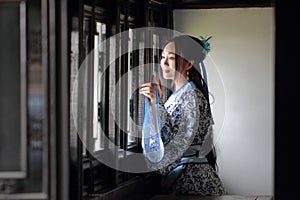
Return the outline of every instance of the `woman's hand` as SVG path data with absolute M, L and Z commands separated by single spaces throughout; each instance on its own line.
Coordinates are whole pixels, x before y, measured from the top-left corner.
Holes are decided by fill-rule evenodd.
M 154 92 L 154 86 L 157 90 L 160 98 L 161 96 L 162 98 L 162 91 L 159 84 L 153 75 L 153 82 L 151 83 L 145 83 L 141 85 L 140 90 L 139 92 L 148 98 L 151 104 L 156 103 L 156 96 Z
M 148 98 L 151 104 L 154 104 L 156 102 L 154 90 L 152 84 L 153 83 L 145 83 L 141 85 L 139 93 L 142 94 Z

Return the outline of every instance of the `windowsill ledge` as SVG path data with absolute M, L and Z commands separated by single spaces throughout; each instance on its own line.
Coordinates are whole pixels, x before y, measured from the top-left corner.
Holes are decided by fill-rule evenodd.
M 256 196 L 246 196 L 232 195 L 214 196 L 198 196 L 180 195 L 155 195 L 149 200 L 273 200 L 273 196 L 268 195 Z

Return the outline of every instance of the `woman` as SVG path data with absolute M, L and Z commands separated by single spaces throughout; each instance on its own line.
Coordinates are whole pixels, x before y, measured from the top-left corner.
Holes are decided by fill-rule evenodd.
M 149 167 L 162 175 L 161 190 L 162 193 L 172 194 L 213 195 L 224 195 L 225 191 L 216 170 L 216 157 L 212 140 L 212 127 L 213 121 L 211 113 L 206 85 L 201 75 L 199 65 L 204 59 L 209 50 L 209 44 L 206 40 L 201 40 L 192 36 L 182 35 L 174 38 L 165 45 L 162 52 L 160 62 L 163 78 L 168 80 L 172 80 L 174 92 L 169 97 L 164 104 L 161 100 L 162 92 L 158 82 L 141 84 L 140 93 L 147 97 L 151 105 L 155 105 L 156 110 L 152 108 L 148 115 L 156 111 L 160 114 L 158 115 L 151 115 L 150 123 L 159 120 L 158 125 L 163 147 L 159 147 L 159 143 L 154 143 L 154 151 L 159 152 L 161 159 L 157 162 L 148 162 Z

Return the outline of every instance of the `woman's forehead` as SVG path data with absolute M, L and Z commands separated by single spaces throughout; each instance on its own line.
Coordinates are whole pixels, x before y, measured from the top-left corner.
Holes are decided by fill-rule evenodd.
M 175 46 L 174 42 L 172 42 L 168 43 L 165 47 L 164 46 L 163 53 L 168 53 L 168 54 L 172 53 L 170 54 L 175 54 Z

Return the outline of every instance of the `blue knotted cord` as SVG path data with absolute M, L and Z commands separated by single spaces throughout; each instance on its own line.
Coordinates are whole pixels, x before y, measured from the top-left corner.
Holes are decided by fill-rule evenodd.
M 156 119 L 153 118 L 154 116 L 151 111 L 151 105 L 149 100 L 145 95 L 144 98 L 144 111 L 142 127 L 143 135 L 142 145 L 143 147 L 143 152 L 145 156 L 147 161 L 151 163 L 157 163 L 161 161 L 163 157 L 164 153 L 164 148 L 161 136 L 161 132 L 159 110 L 159 97 L 158 92 L 153 83 L 152 85 L 156 98 L 156 103 L 154 112 L 155 116 Z M 152 116 L 152 120 L 150 119 Z

